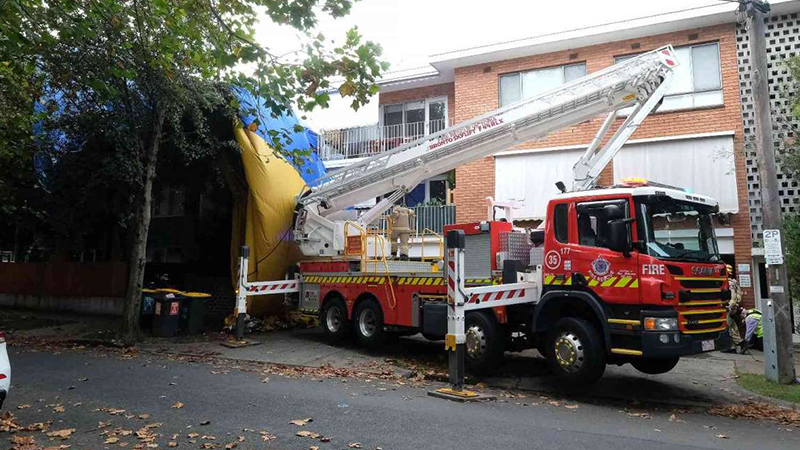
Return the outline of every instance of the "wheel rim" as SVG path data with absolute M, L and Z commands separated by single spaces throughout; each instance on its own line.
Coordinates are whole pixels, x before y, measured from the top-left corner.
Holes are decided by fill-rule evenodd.
M 486 351 L 486 336 L 481 327 L 476 325 L 470 327 L 466 332 L 466 345 L 467 353 L 471 359 L 480 360 L 484 355 Z
M 584 347 L 578 336 L 570 332 L 563 332 L 557 338 L 554 345 L 554 355 L 560 367 L 567 372 L 573 373 L 579 371 L 585 361 Z
M 378 325 L 378 320 L 377 315 L 373 309 L 369 308 L 365 308 L 359 315 L 359 329 L 361 333 L 364 337 L 370 337 L 374 335 L 377 329 Z
M 342 322 L 342 312 L 337 306 L 333 306 L 327 309 L 326 316 L 326 325 L 329 331 L 334 333 L 340 330 Z

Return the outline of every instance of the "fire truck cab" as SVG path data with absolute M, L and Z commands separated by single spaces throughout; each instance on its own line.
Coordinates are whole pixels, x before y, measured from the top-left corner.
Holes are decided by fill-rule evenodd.
M 549 204 L 543 239 L 544 244 L 542 297 L 534 307 L 531 329 L 540 348 L 550 361 L 551 367 L 567 376 L 585 371 L 590 379 L 600 375 L 606 362 L 618 364 L 630 362 L 640 371 L 651 374 L 668 372 L 676 365 L 680 356 L 728 348 L 731 340 L 726 329 L 726 301 L 730 299 L 725 265 L 719 255 L 713 224 L 718 205 L 714 199 L 670 187 L 650 184 L 637 180 L 618 187 L 557 195 Z

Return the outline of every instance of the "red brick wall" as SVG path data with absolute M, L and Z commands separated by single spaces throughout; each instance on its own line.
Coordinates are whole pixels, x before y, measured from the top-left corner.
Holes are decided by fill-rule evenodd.
M 734 142 L 737 183 L 739 199 L 739 213 L 731 216 L 733 230 L 736 262 L 749 263 L 751 247 L 745 164 L 743 156 L 743 137 L 734 24 L 723 24 L 717 26 L 633 39 L 527 57 L 457 68 L 455 72 L 455 83 L 381 94 L 380 103 L 386 104 L 438 95 L 448 95 L 448 116 L 457 123 L 491 111 L 499 106 L 499 75 L 513 72 L 581 62 L 586 63 L 589 74 L 614 64 L 615 56 L 648 51 L 669 43 L 675 47 L 712 42 L 719 42 L 723 87 L 724 106 L 711 108 L 657 113 L 648 118 L 631 138 L 635 139 L 674 136 L 698 133 L 735 130 Z M 485 197 L 494 195 L 495 175 L 495 164 L 493 156 L 482 160 L 457 168 L 455 198 L 458 222 L 485 220 Z M 518 149 L 527 149 L 584 144 L 588 144 L 604 119 L 596 116 L 593 120 L 551 134 L 546 140 L 521 144 Z M 610 164 L 601 175 L 599 184 L 606 185 L 613 183 L 613 168 Z M 743 292 L 746 305 L 753 303 L 753 290 L 748 288 Z M 447 90 L 451 89 L 453 94 L 433 93 Z M 618 127 L 623 119 L 618 119 L 611 132 Z

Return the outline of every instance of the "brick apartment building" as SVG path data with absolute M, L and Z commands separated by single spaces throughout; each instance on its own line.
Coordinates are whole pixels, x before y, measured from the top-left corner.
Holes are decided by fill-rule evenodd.
M 424 134 L 441 129 L 437 121 L 452 124 L 467 120 L 611 65 L 619 60 L 667 45 L 673 45 L 681 64 L 668 94 L 659 110 L 647 119 L 603 172 L 598 184 L 606 186 L 621 182 L 624 178 L 639 177 L 686 188 L 718 199 L 722 214 L 715 225 L 723 259 L 734 266 L 742 284 L 745 303 L 751 306 L 763 289 L 758 256 L 750 237 L 756 238 L 760 221 L 751 223 L 751 214 L 758 214 L 754 160 L 744 147 L 751 129 L 744 124 L 742 98 L 747 98 L 746 38 L 734 12 L 735 5 L 722 4 L 549 35 L 432 55 L 429 66 L 388 74 L 380 83 L 378 128 L 397 127 L 407 134 L 411 127 Z M 525 207 L 515 212 L 514 221 L 531 226 L 543 219 L 546 202 L 556 192 L 556 181 L 571 182 L 572 168 L 601 125 L 602 116 L 557 132 L 538 142 L 529 142 L 456 169 L 456 186 L 446 197 L 455 204 L 457 222 L 486 220 L 486 196 L 503 201 L 520 201 Z M 800 10 L 800 2 L 790 1 L 773 5 L 774 17 Z M 800 187 L 791 192 L 800 199 Z M 430 185 L 419 190 L 432 193 Z M 744 115 L 752 111 L 745 104 Z

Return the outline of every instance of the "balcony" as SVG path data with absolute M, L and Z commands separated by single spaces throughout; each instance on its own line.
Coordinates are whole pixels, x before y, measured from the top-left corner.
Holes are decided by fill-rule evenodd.
M 384 126 L 376 125 L 330 130 L 321 131 L 320 157 L 325 161 L 343 160 L 370 157 L 395 148 L 419 138 L 440 131 L 446 127 L 446 119 L 415 122 Z
M 423 233 L 426 229 L 442 235 L 444 226 L 455 223 L 456 215 L 456 205 L 452 204 L 446 205 L 421 205 L 411 208 L 415 214 L 415 223 L 414 221 L 415 236 L 419 237 L 423 234 L 430 234 L 430 232 Z M 388 229 L 388 218 L 389 214 L 388 212 L 372 223 L 382 230 Z

